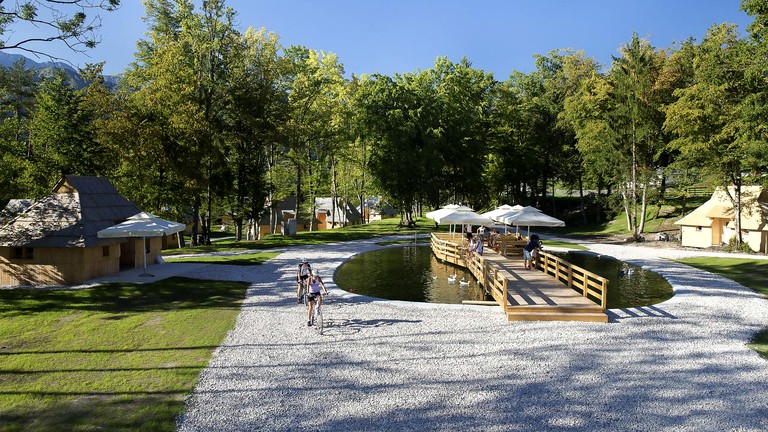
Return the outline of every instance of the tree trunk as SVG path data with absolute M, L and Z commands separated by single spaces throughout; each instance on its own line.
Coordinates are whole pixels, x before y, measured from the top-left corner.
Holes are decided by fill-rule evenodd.
M 198 195 L 195 199 L 193 206 L 193 215 L 192 234 L 192 238 L 191 242 L 192 246 L 199 246 L 198 237 L 199 230 L 200 212 L 200 199 Z
M 578 175 L 579 196 L 580 198 L 580 212 L 582 216 L 582 220 L 584 225 L 588 224 L 587 223 L 586 207 L 585 205 L 583 189 L 583 177 L 581 168 L 579 166 Z
M 336 169 L 335 160 L 331 154 L 332 185 L 332 228 L 334 228 L 336 223 L 336 219 L 335 219 L 337 211 L 337 173 Z
M 646 181 L 642 192 L 641 205 L 641 214 L 636 236 L 637 237 L 644 232 L 644 226 L 646 217 L 647 207 L 647 190 L 649 186 Z

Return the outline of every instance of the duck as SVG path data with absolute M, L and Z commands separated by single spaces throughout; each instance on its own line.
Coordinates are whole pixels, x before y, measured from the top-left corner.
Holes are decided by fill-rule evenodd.
M 470 281 L 468 280 L 466 280 L 463 278 L 459 281 L 460 285 L 468 285 Z
M 433 280 L 437 279 L 438 276 L 437 275 L 433 275 L 432 278 Z
M 448 277 L 448 281 L 451 282 L 455 282 L 456 278 L 456 274 L 452 275 L 449 275 Z

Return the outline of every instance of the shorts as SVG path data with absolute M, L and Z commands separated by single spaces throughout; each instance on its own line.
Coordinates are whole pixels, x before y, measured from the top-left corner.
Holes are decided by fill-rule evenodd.
M 301 281 L 307 281 L 305 280 L 309 278 L 309 275 L 301 275 L 300 277 Z
M 527 251 L 528 250 L 523 249 L 523 256 L 524 260 L 532 260 L 532 256 L 531 252 Z
M 314 293 L 310 292 L 308 295 L 308 301 L 310 302 L 314 301 L 317 297 L 321 298 L 321 293 Z

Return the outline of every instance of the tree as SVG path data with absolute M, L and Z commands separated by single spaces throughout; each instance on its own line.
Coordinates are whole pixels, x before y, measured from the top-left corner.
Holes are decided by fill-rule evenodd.
M 201 12 L 195 12 L 193 3 L 188 0 L 178 0 L 174 3 L 164 0 L 146 0 L 147 18 L 150 24 L 149 39 L 141 42 L 134 66 L 125 76 L 126 85 L 134 90 L 129 96 L 138 110 L 144 111 L 149 118 L 159 122 L 155 127 L 167 127 L 168 131 L 160 135 L 164 140 L 160 147 L 172 162 L 178 178 L 185 179 L 182 190 L 186 204 L 191 205 L 193 225 L 193 244 L 197 244 L 198 223 L 202 222 L 203 241 L 208 243 L 214 200 L 224 191 L 213 188 L 226 186 L 226 182 L 217 179 L 226 178 L 226 152 L 224 142 L 224 120 L 229 102 L 229 93 L 240 36 L 232 24 L 236 13 L 230 8 L 225 7 L 223 0 L 203 1 Z
M 101 20 L 100 15 L 90 18 L 86 12 L 97 10 L 110 12 L 116 10 L 120 5 L 120 0 L 25 0 L 14 2 L 12 6 L 3 5 L 0 1 L 0 50 L 18 49 L 32 54 L 45 56 L 54 59 L 60 59 L 46 53 L 44 48 L 37 48 L 42 44 L 54 42 L 62 43 L 75 52 L 83 52 L 87 49 L 95 47 L 99 41 L 96 32 L 101 28 Z M 29 33 L 36 35 L 18 39 L 13 39 L 14 33 L 12 29 L 22 28 L 23 26 L 34 30 Z
M 765 63 L 756 52 L 756 47 L 739 38 L 734 25 L 713 25 L 695 52 L 692 84 L 675 92 L 677 100 L 668 106 L 665 127 L 677 137 L 671 143 L 684 159 L 710 172 L 714 184 L 733 187 L 733 194 L 726 186 L 725 190 L 734 207 L 736 242 L 740 245 L 742 241 L 741 222 L 741 187 L 756 180 L 765 171 L 767 148 L 765 121 L 766 109 L 766 92 Z

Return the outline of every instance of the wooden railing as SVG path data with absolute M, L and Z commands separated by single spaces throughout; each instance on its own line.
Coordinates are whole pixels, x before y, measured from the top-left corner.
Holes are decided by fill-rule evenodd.
M 607 299 L 608 280 L 600 276 L 568 262 L 554 255 L 544 252 L 539 252 L 538 266 L 544 273 L 565 284 L 578 292 L 583 296 L 599 303 L 605 312 Z
M 456 265 L 467 267 L 465 259 L 466 255 L 466 248 L 461 246 L 462 240 L 460 234 L 457 234 L 453 237 L 449 237 L 451 234 L 436 233 L 432 233 L 431 238 L 431 247 L 433 252 L 438 258 Z
M 506 313 L 510 306 L 507 296 L 508 290 L 508 278 L 503 276 L 497 267 L 487 264 L 484 257 L 477 254 L 470 254 L 467 260 L 467 267 L 477 280 L 502 308 Z

